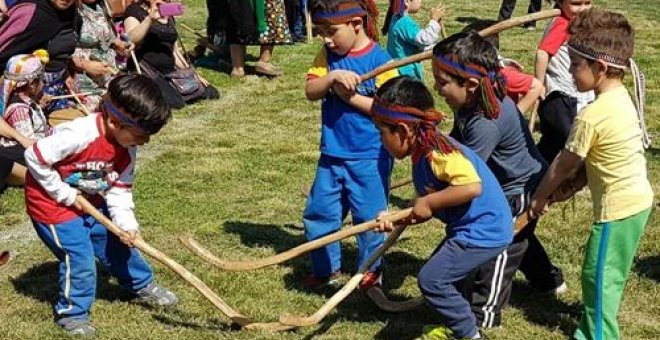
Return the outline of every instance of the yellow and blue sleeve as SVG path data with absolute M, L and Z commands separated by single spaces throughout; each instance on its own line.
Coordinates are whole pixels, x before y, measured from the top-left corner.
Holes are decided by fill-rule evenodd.
M 312 67 L 310 67 L 307 73 L 307 78 L 308 80 L 322 77 L 328 75 L 328 66 L 327 59 L 324 48 L 319 51 L 314 60 Z
M 376 88 L 380 88 L 383 84 L 389 80 L 398 76 L 399 76 L 398 68 L 397 70 L 395 67 L 395 69 L 385 72 L 375 77 Z
M 444 154 L 434 151 L 432 152 L 431 169 L 436 178 L 451 185 L 464 185 L 482 182 L 476 170 L 471 162 L 462 153 L 455 151 L 448 154 Z

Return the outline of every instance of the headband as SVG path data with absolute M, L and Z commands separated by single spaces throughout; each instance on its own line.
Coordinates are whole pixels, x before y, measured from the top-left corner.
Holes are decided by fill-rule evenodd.
M 42 77 L 44 73 L 44 58 L 38 55 L 39 51 L 35 51 L 34 54 L 22 54 L 13 56 L 7 63 L 4 73 L 4 78 L 0 89 L 2 105 L 6 108 L 13 92 L 16 89 L 29 84 L 33 81 Z
M 321 24 L 334 25 L 346 23 L 355 17 L 365 17 L 369 13 L 357 2 L 344 2 L 339 4 L 337 10 L 333 11 L 328 9 L 324 11 L 321 10 L 313 12 L 312 19 L 313 24 Z
M 106 111 L 111 113 L 114 116 L 122 123 L 126 125 L 134 127 L 144 133 L 150 134 L 146 128 L 142 126 L 134 119 L 124 114 L 117 108 L 111 104 L 109 100 L 103 100 L 102 106 Z
M 603 61 L 607 65 L 616 68 L 626 70 L 629 64 L 629 60 L 613 56 L 607 53 L 597 51 L 583 44 L 572 43 L 567 44 L 568 48 L 571 52 L 576 54 L 584 58 L 591 60 L 599 60 Z
M 475 63 L 463 64 L 459 63 L 457 55 L 449 54 L 450 55 L 435 54 L 434 59 L 435 65 L 440 69 L 449 74 L 463 79 L 474 78 L 479 79 L 479 91 L 481 108 L 489 119 L 497 119 L 500 112 L 500 101 L 505 95 L 506 88 L 505 81 L 496 71 L 489 71 L 484 67 Z

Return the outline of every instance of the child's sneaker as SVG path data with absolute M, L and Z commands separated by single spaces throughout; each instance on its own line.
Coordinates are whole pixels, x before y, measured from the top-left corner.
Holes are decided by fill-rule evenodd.
M 437 340 L 467 340 L 471 338 L 469 338 L 458 339 L 453 336 L 453 332 L 448 327 L 440 325 L 425 325 L 422 331 L 423 333 L 420 339 Z M 472 338 L 473 339 L 482 339 L 487 340 L 483 332 L 479 332 L 477 338 Z
M 136 294 L 141 301 L 151 305 L 165 307 L 174 305 L 178 303 L 178 299 L 174 293 L 163 287 L 153 282 L 146 287 L 138 291 Z
M 382 274 L 380 270 L 375 270 L 377 271 L 370 271 L 366 273 L 365 274 L 362 279 L 359 285 L 359 290 L 363 292 L 365 292 L 369 289 L 374 286 L 382 286 Z
M 57 320 L 56 323 L 60 327 L 70 335 L 82 336 L 89 337 L 94 337 L 96 334 L 96 330 L 87 319 L 77 319 L 69 317 L 65 317 Z
M 339 280 L 341 276 L 341 271 L 337 271 L 332 273 L 327 277 L 321 278 L 317 277 L 313 274 L 308 275 L 304 280 L 304 286 L 309 289 L 316 290 L 324 288 L 329 286 L 332 287 L 337 287 L 340 285 Z
M 562 284 L 552 289 L 545 291 L 542 292 L 542 294 L 548 295 L 552 295 L 557 296 L 562 295 L 568 292 L 568 288 L 565 282 L 562 283 Z

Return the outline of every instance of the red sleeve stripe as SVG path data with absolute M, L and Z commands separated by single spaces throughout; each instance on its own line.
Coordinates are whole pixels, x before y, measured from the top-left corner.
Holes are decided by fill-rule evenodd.
M 112 185 L 113 187 L 124 188 L 132 188 L 132 184 L 128 183 L 117 182 L 113 182 Z
M 34 143 L 33 146 L 33 150 L 39 162 L 43 165 L 48 165 L 48 164 L 43 157 L 37 145 L 37 143 Z

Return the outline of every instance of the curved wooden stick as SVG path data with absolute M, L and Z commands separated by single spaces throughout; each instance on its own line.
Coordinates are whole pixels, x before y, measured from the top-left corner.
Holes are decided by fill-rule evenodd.
M 180 237 L 180 241 L 193 252 L 211 264 L 224 270 L 233 271 L 244 271 L 257 269 L 277 264 L 291 259 L 334 242 L 371 230 L 378 224 L 377 220 L 371 220 L 353 227 L 346 228 L 334 233 L 312 241 L 303 244 L 286 251 L 277 254 L 273 256 L 255 260 L 239 261 L 226 261 L 217 257 L 198 243 L 190 236 L 184 236 Z M 413 208 L 403 210 L 389 213 L 384 217 L 394 222 L 402 219 L 408 216 Z
M 382 310 L 395 313 L 402 312 L 417 308 L 425 304 L 425 299 L 421 296 L 412 299 L 401 301 L 395 301 L 389 300 L 383 291 L 381 287 L 377 286 L 373 286 L 366 291 L 366 295 Z
M 181 265 L 166 255 L 150 245 L 141 238 L 137 238 L 134 243 L 135 248 L 155 259 L 169 268 L 190 284 L 234 323 L 242 327 L 260 328 L 264 329 L 279 330 L 288 329 L 279 323 L 257 323 L 235 310 L 227 304 L 197 277 Z M 99 211 L 88 201 L 83 197 L 79 195 L 75 200 L 82 208 L 84 212 L 94 217 L 112 233 L 119 237 L 125 233 L 107 217 Z
M 310 326 L 318 323 L 325 317 L 358 286 L 365 274 L 369 269 L 371 265 L 383 255 L 385 251 L 393 245 L 408 225 L 398 225 L 393 231 L 387 239 L 368 259 L 360 268 L 358 272 L 353 277 L 318 310 L 310 316 L 304 317 L 298 317 L 287 315 L 280 316 L 280 322 L 285 325 L 289 325 L 299 327 Z
M 541 20 L 550 18 L 560 15 L 560 9 L 551 9 L 519 17 L 512 18 L 498 23 L 478 32 L 482 36 L 488 36 L 522 24 L 527 22 Z M 367 73 L 361 76 L 361 81 L 363 82 L 372 78 L 380 74 L 409 64 L 418 62 L 429 59 L 433 56 L 432 50 L 429 50 L 382 65 Z

